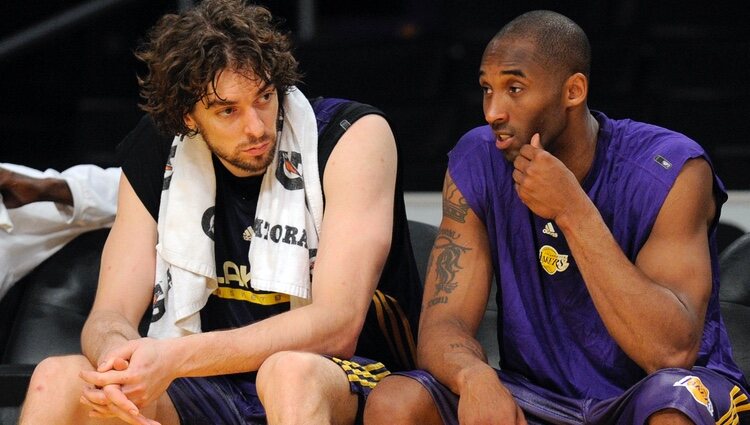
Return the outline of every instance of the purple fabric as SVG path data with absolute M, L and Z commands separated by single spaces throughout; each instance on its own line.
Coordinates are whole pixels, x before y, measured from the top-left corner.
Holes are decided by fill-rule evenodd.
M 167 390 L 168 394 L 178 413 L 181 425 L 231 425 L 238 424 L 257 425 L 266 424 L 265 410 L 257 394 L 255 383 L 255 373 L 245 373 L 241 374 L 191 378 L 179 378 L 174 381 Z M 358 397 L 358 407 L 356 423 L 361 425 L 364 402 L 372 389 L 350 381 L 350 391 Z M 378 362 L 366 358 L 355 356 L 349 360 L 363 366 L 370 365 Z
M 535 384 L 567 397 L 601 399 L 619 396 L 647 374 L 615 344 L 598 315 L 562 233 L 557 228 L 555 223 L 537 217 L 521 202 L 514 188 L 511 175 L 513 168 L 494 145 L 495 138 L 488 125 L 468 132 L 449 154 L 449 173 L 473 210 L 485 224 L 488 232 L 498 288 L 499 340 L 502 369 L 520 374 Z M 595 111 L 600 130 L 593 167 L 583 183 L 584 189 L 595 204 L 626 256 L 633 262 L 646 241 L 663 202 L 685 162 L 692 158 L 708 158 L 700 146 L 683 135 L 655 126 L 627 120 L 612 120 Z M 720 316 L 718 297 L 718 266 L 714 224 L 711 230 L 711 256 L 713 272 L 713 288 L 707 312 L 701 349 L 696 365 L 708 367 L 744 384 L 744 377 L 732 359 L 728 337 Z M 713 187 L 720 207 L 726 200 L 726 192 L 716 176 Z M 547 272 L 542 266 L 540 258 L 546 259 Z
M 605 400 L 577 399 L 561 396 L 541 387 L 535 385 L 517 374 L 496 370 L 498 377 L 509 390 L 523 411 L 529 424 L 547 424 L 636 425 L 645 424 L 649 416 L 658 411 L 666 409 L 674 409 L 683 413 L 697 424 L 733 423 L 731 419 L 743 409 L 748 409 L 750 405 L 744 392 L 739 385 L 712 370 L 697 366 L 694 370 L 674 369 L 664 369 L 646 377 L 619 396 Z M 394 373 L 415 379 L 426 389 L 433 400 L 445 425 L 458 425 L 457 413 L 458 397 L 425 370 Z

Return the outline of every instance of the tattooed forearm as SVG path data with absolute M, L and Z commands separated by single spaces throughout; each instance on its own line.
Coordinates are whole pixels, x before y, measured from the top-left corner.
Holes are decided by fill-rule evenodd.
M 461 268 L 459 261 L 461 255 L 471 249 L 457 244 L 454 240 L 459 237 L 455 232 L 441 229 L 435 241 L 430 262 L 430 268 L 434 265 L 436 276 L 435 291 L 434 298 L 427 302 L 427 307 L 431 307 L 438 304 L 444 304 L 448 302 L 448 295 L 459 285 L 456 281 L 456 274 Z
M 456 186 L 452 179 L 448 179 L 446 182 L 446 186 L 444 190 L 443 209 L 443 216 L 451 219 L 457 222 L 464 223 L 469 209 L 469 205 Z
M 457 342 L 449 344 L 450 349 L 456 351 L 468 351 L 478 357 L 486 360 L 486 356 L 483 350 L 479 347 L 477 345 L 464 343 L 465 342 Z

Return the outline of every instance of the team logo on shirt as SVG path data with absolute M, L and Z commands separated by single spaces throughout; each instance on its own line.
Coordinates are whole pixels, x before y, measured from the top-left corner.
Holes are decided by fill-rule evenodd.
M 553 275 L 558 272 L 564 272 L 569 266 L 568 255 L 559 254 L 555 248 L 548 245 L 543 245 L 539 251 L 539 258 L 541 266 L 549 275 Z
M 685 377 L 674 383 L 673 386 L 682 386 L 687 389 L 695 400 L 706 407 L 710 414 L 713 415 L 714 409 L 711 401 L 709 397 L 709 390 L 697 376 L 686 376 Z
M 282 186 L 288 190 L 299 190 L 304 188 L 304 182 L 299 168 L 301 164 L 301 154 L 293 151 L 289 152 L 279 150 L 279 156 L 275 176 Z

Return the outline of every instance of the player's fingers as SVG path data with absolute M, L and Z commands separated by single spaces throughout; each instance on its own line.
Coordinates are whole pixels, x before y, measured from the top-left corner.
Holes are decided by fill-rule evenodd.
M 107 397 L 111 404 L 126 412 L 127 412 L 131 415 L 138 415 L 139 411 L 138 407 L 122 392 L 119 385 L 106 385 L 103 389 Z
M 545 150 L 541 144 L 541 138 L 539 133 L 536 133 L 532 136 L 531 141 L 531 146 L 537 149 Z

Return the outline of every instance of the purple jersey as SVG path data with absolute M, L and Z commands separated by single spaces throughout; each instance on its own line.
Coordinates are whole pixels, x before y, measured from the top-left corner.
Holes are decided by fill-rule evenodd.
M 603 399 L 617 396 L 646 376 L 645 372 L 625 354 L 610 336 L 596 310 L 563 235 L 554 222 L 537 217 L 523 204 L 515 191 L 511 175 L 513 167 L 495 146 L 495 137 L 488 125 L 468 132 L 450 153 L 449 173 L 473 210 L 487 227 L 498 290 L 497 300 L 499 315 L 498 334 L 502 369 L 519 373 L 538 385 L 568 397 Z M 593 112 L 601 127 L 591 171 L 582 184 L 624 253 L 633 262 L 647 239 L 661 207 L 678 174 L 687 160 L 700 157 L 710 162 L 702 147 L 684 135 L 655 126 L 628 120 L 613 120 L 598 112 Z M 707 310 L 701 347 L 696 366 L 704 366 L 744 384 L 744 378 L 732 359 L 730 344 L 720 314 L 718 296 L 718 264 L 715 233 L 719 212 L 710 230 L 710 245 L 713 285 Z M 722 184 L 714 175 L 714 191 L 719 208 L 728 199 Z

